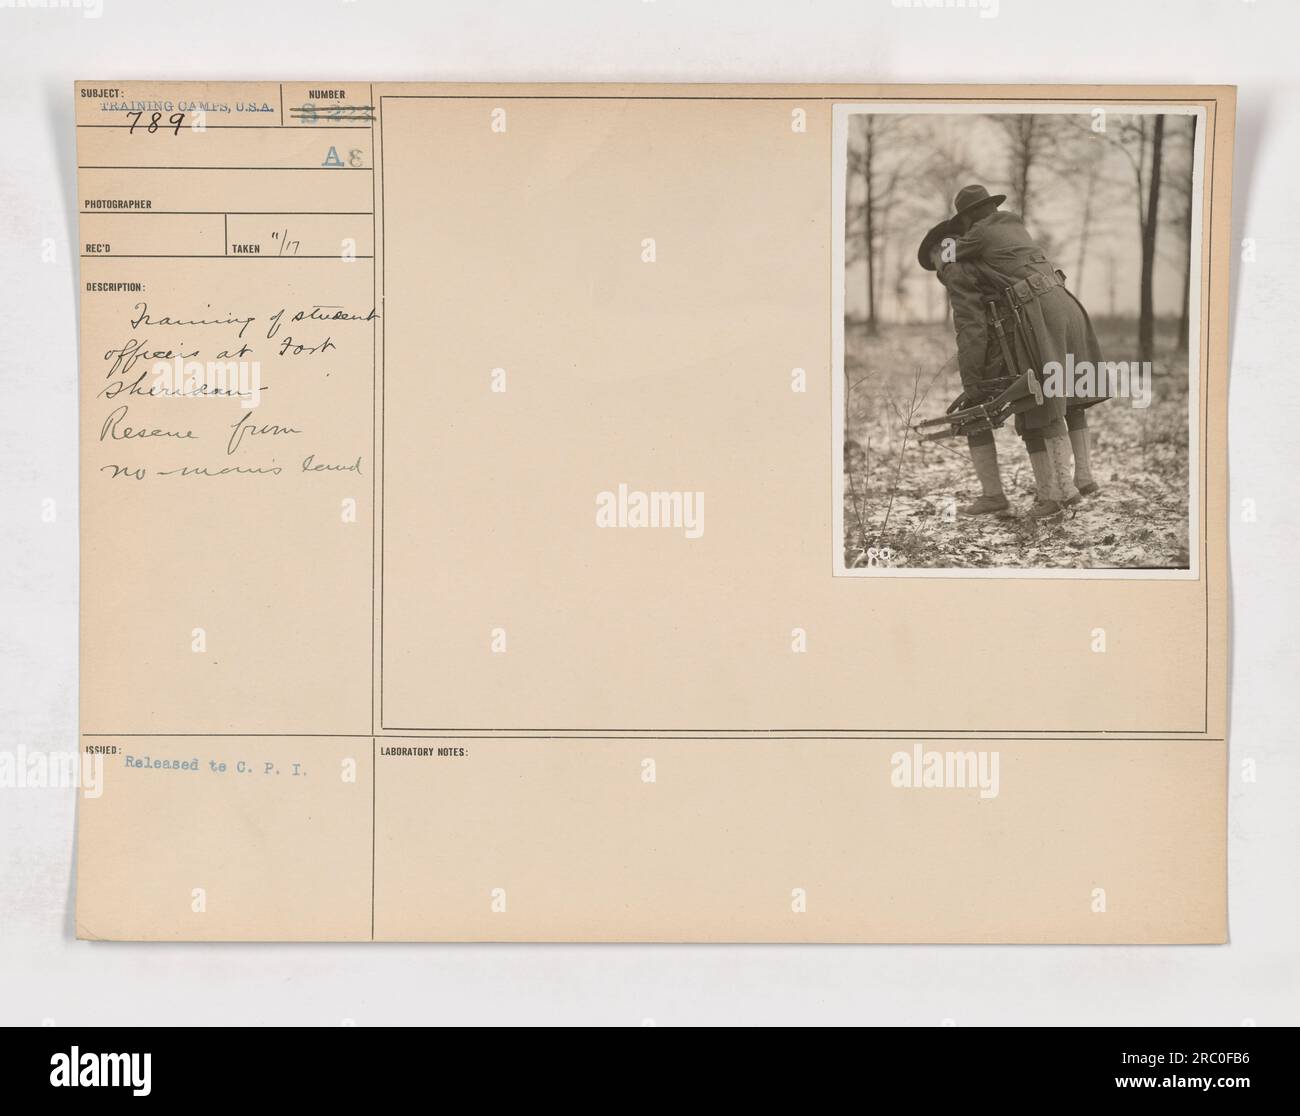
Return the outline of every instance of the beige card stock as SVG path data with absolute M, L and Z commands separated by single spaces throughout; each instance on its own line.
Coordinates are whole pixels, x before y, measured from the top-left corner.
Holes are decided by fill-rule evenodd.
M 523 86 L 105 81 L 76 86 L 81 274 L 82 794 L 78 822 L 77 933 L 91 939 L 931 942 L 1220 942 L 1226 939 L 1226 405 L 1232 89 L 1219 87 Z M 1140 357 L 1142 261 L 1150 261 L 1154 405 L 1117 397 L 1089 411 L 1100 492 L 1041 525 L 1023 516 L 1033 497 L 1029 457 L 1008 423 L 995 437 L 1014 520 L 954 514 L 978 489 L 964 438 L 922 443 L 912 421 L 941 413 L 960 387 L 945 290 L 914 256 L 922 233 L 950 214 L 954 189 L 984 180 L 1010 197 L 1117 355 Z

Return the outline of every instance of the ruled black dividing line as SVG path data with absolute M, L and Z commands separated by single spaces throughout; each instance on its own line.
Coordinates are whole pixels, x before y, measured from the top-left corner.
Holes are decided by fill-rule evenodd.
M 247 130 L 279 130 L 287 126 L 283 124 L 217 124 L 209 123 L 206 127 L 206 131 Z M 318 130 L 369 130 L 368 124 L 340 124 L 321 121 L 315 125 L 304 127 L 304 131 L 313 129 Z M 119 129 L 130 130 L 132 125 L 127 123 L 111 124 L 78 123 L 76 128 L 103 129 Z
M 379 390 L 378 341 L 378 269 L 372 266 L 372 312 L 377 313 L 372 318 L 372 372 L 371 463 L 372 485 L 371 522 L 371 660 L 370 715 L 369 726 L 373 734 L 376 727 L 375 694 L 378 683 L 375 638 L 376 612 L 376 558 L 377 532 L 375 528 L 375 518 L 377 513 L 376 490 L 378 478 L 374 463 L 380 448 L 377 444 L 375 403 Z M 372 802 L 371 927 L 371 941 L 375 941 L 376 919 L 377 794 L 377 738 L 372 736 L 372 770 L 371 774 Z M 380 244 L 376 219 L 376 178 L 372 173 L 372 245 L 377 253 Z M 376 165 L 374 129 L 375 118 L 372 112 L 370 120 L 372 170 Z M 373 84 L 369 88 L 370 98 L 373 102 Z
M 253 253 L 233 255 L 227 253 L 213 254 L 142 254 L 110 252 L 106 253 L 82 253 L 80 258 L 87 259 L 189 259 L 216 260 L 220 259 L 243 260 L 340 260 L 339 254 L 313 255 L 286 255 Z M 351 258 L 360 260 L 372 260 L 375 256 L 358 254 Z
M 226 215 L 242 216 L 244 215 L 297 216 L 374 216 L 373 211 L 293 211 L 285 209 L 270 211 L 179 211 L 151 209 L 147 210 L 83 210 L 79 211 L 79 215 L 112 216 L 163 215 L 205 215 L 209 216 Z
M 687 743 L 702 740 L 754 744 L 754 735 L 743 730 L 724 730 L 718 733 L 692 733 L 687 730 L 667 730 L 633 735 L 627 732 L 594 732 L 587 730 L 535 730 L 522 735 L 507 735 L 492 729 L 490 735 L 473 735 L 471 731 L 442 733 L 426 730 L 403 730 L 385 729 L 375 733 L 303 732 L 82 732 L 83 739 L 139 739 L 162 738 L 189 739 L 311 739 L 402 740 L 406 739 L 469 740 L 488 745 L 494 741 L 547 741 L 556 740 L 578 742 L 663 740 Z M 952 732 L 917 730 L 847 734 L 836 730 L 825 734 L 798 735 L 759 729 L 761 740 L 810 743 L 924 741 L 936 739 L 1056 744 L 1120 741 L 1145 744 L 1190 743 L 1224 743 L 1224 736 L 1211 736 L 1192 730 L 1154 734 L 1148 730 L 1106 732 L 1101 734 L 1013 731 L 1001 733 L 967 730 Z
M 285 171 L 352 171 L 373 172 L 373 167 L 356 167 L 344 165 L 297 167 L 271 166 L 184 165 L 78 165 L 78 170 L 110 170 L 185 171 L 249 171 L 262 172 Z

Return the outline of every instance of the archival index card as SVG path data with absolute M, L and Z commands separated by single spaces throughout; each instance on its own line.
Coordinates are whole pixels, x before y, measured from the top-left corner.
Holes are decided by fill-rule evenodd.
M 76 85 L 81 282 L 82 624 L 78 933 L 105 939 L 1214 942 L 1225 938 L 1227 264 L 1234 90 L 1220 87 L 543 86 L 105 81 Z

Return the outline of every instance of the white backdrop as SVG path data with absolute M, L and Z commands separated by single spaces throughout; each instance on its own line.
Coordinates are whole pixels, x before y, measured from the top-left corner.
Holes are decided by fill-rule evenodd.
M 1227 947 L 732 947 L 149 945 L 76 942 L 72 935 L 74 804 L 72 790 L 0 789 L 0 1024 L 419 1024 L 907 1024 L 1300 1024 L 1296 701 L 1299 373 L 1289 355 L 1300 295 L 1296 270 L 1300 169 L 1300 3 L 1280 0 L 1000 0 L 995 19 L 970 10 L 907 10 L 884 0 L 465 0 L 441 3 L 418 0 L 223 0 L 219 3 L 104 0 L 101 19 L 76 10 L 17 10 L 0 0 L 0 531 L 0 748 L 74 749 L 77 723 L 77 377 L 73 80 L 184 79 L 1101 82 L 1231 83 L 1240 86 L 1233 215 L 1235 241 L 1254 240 L 1255 260 L 1234 260 L 1231 412 L 1233 644 L 1230 798 L 1231 939 Z M 1246 758 L 1259 769 L 1255 783 L 1239 776 Z M 1246 499 L 1255 501 L 1255 521 L 1240 521 Z M 56 259 L 41 260 L 45 240 L 55 241 Z M 40 513 L 51 498 L 58 515 L 51 524 Z

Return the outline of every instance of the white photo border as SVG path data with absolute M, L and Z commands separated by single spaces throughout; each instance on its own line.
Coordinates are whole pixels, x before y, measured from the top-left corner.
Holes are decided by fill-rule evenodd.
M 832 254 L 831 266 L 832 362 L 831 404 L 833 575 L 839 577 L 890 578 L 1012 578 L 1078 580 L 1153 580 L 1200 581 L 1204 539 L 1201 535 L 1201 429 L 1200 402 L 1202 343 L 1204 200 L 1206 109 L 1202 106 L 1172 103 L 1099 104 L 1085 100 L 1018 102 L 986 101 L 855 103 L 835 103 L 832 107 Z M 1188 361 L 1188 569 L 967 568 L 847 567 L 844 557 L 844 486 L 845 232 L 847 189 L 847 152 L 850 117 L 871 114 L 953 115 L 967 113 L 982 115 L 1043 114 L 1090 116 L 1099 108 L 1108 114 L 1194 116 L 1197 120 L 1193 161 L 1190 279 Z

